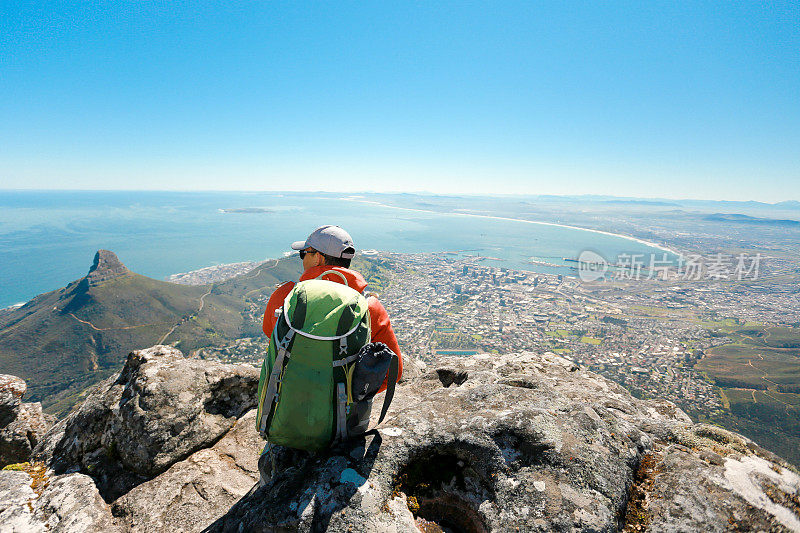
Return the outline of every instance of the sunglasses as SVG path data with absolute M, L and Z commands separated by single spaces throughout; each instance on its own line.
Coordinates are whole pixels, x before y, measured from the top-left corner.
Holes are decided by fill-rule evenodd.
M 299 255 L 302 261 L 306 255 L 307 254 L 313 253 L 317 253 L 317 251 L 312 249 L 308 250 L 301 250 L 299 251 Z

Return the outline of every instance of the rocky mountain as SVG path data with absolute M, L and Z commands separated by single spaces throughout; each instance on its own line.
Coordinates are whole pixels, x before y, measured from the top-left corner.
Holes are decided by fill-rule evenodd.
M 159 346 L 130 353 L 121 372 L 97 385 L 80 405 L 44 435 L 33 454 L 33 462 L 0 472 L 0 531 L 333 531 L 470 531 L 800 531 L 800 477 L 790 466 L 742 436 L 709 425 L 695 424 L 677 407 L 666 401 L 638 401 L 616 384 L 548 352 L 444 358 L 432 368 L 406 360 L 407 373 L 383 425 L 365 435 L 318 455 L 276 448 L 274 476 L 259 487 L 257 461 L 263 443 L 254 430 L 257 370 L 249 365 L 227 365 L 186 357 L 173 347 Z
M 181 285 L 152 279 L 132 272 L 111 251 L 99 250 L 87 275 L 63 288 L 40 295 L 21 307 L 0 316 L 0 372 L 20 376 L 27 382 L 30 399 L 42 403 L 46 411 L 64 415 L 78 400 L 84 389 L 119 371 L 130 351 L 165 342 L 178 345 L 186 351 L 227 342 L 242 337 L 260 335 L 260 315 L 265 305 L 259 300 L 268 296 L 279 282 L 298 277 L 300 265 L 294 258 L 266 262 L 245 275 L 223 282 L 197 286 Z

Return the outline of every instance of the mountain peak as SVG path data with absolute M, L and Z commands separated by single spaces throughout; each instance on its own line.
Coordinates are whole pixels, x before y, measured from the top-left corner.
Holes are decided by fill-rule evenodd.
M 114 252 L 108 250 L 100 249 L 95 255 L 92 267 L 91 267 L 87 276 L 90 285 L 95 285 L 124 275 L 130 272 L 127 268 L 118 258 Z

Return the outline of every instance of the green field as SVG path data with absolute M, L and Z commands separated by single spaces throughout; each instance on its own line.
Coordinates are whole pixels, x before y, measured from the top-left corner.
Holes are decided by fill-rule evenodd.
M 696 365 L 696 369 L 707 374 L 720 387 L 739 387 L 761 389 L 773 388 L 776 390 L 789 391 L 793 385 L 800 385 L 800 357 L 796 350 L 773 348 L 743 343 L 741 344 L 727 344 L 709 350 L 704 358 Z
M 800 328 L 773 327 L 775 328 L 768 328 L 763 339 L 766 345 L 774 347 L 800 349 Z
M 719 320 L 704 320 L 698 322 L 710 331 L 730 335 L 744 342 L 749 342 L 763 346 L 779 348 L 800 348 L 800 328 L 782 327 L 771 327 L 755 322 L 745 322 L 732 318 L 727 318 Z
M 800 328 L 768 327 L 755 323 L 742 323 L 733 319 L 702 323 L 713 333 L 729 337 L 733 342 L 710 349 L 705 356 L 695 367 L 720 387 L 729 405 L 730 411 L 712 418 L 712 421 L 744 434 L 796 464 L 800 464 L 800 347 Z
M 453 328 L 449 328 L 453 331 L 447 331 L 435 330 L 430 337 L 430 346 L 432 350 L 474 350 L 478 348 L 476 340 L 473 336 L 458 331 Z
M 556 330 L 552 330 L 544 332 L 546 336 L 557 338 L 561 338 L 563 339 L 568 338 L 572 335 L 571 331 L 563 329 L 558 329 Z
M 726 389 L 725 393 L 730 402 L 730 413 L 738 419 L 739 425 L 736 429 L 760 443 L 768 443 L 768 447 L 796 464 L 800 463 L 800 394 L 782 393 L 769 390 L 735 389 Z
M 736 388 L 734 389 L 726 389 L 725 393 L 731 405 L 736 405 L 750 403 L 756 404 L 761 403 L 765 404 L 785 410 L 792 410 L 800 407 L 800 394 L 792 393 L 781 393 L 768 390 L 740 389 Z

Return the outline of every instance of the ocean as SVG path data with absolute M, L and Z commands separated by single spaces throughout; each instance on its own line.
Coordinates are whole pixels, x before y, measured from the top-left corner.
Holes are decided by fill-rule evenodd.
M 648 244 L 623 237 L 580 229 L 460 213 L 440 213 L 387 206 L 356 196 L 309 193 L 240 192 L 196 192 L 0 191 L 0 308 L 24 302 L 38 294 L 58 288 L 86 274 L 97 249 L 110 249 L 133 271 L 160 280 L 172 274 L 220 264 L 276 258 L 288 251 L 291 241 L 303 239 L 315 228 L 324 224 L 338 224 L 350 232 L 358 248 L 404 253 L 423 252 L 452 252 L 489 257 L 483 264 L 531 271 L 575 275 L 562 258 L 575 258 L 582 250 L 593 250 L 609 260 L 622 253 L 664 253 Z M 554 268 L 540 263 L 564 265 Z M 541 264 L 530 263 L 532 256 Z

